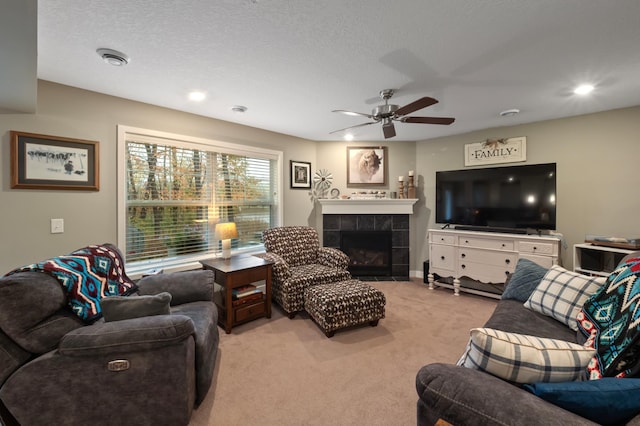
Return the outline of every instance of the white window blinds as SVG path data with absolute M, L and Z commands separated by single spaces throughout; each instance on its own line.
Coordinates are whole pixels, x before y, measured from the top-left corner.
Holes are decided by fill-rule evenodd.
M 126 263 L 168 258 L 191 257 L 204 254 L 213 255 L 219 251 L 220 242 L 215 239 L 215 224 L 221 222 L 236 222 L 239 237 L 232 240 L 232 250 L 242 249 L 260 246 L 262 231 L 277 225 L 277 199 L 273 196 L 278 190 L 277 159 L 259 152 L 253 154 L 246 148 L 194 146 L 182 141 L 127 134 L 125 139 L 126 177 Z

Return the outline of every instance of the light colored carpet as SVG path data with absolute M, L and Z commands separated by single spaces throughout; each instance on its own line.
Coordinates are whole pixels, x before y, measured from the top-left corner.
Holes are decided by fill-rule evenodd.
M 386 316 L 377 327 L 364 326 L 337 332 L 330 340 L 306 314 L 300 314 L 290 321 L 275 304 L 271 319 L 261 319 L 236 327 L 229 336 L 221 330 L 221 341 L 213 384 L 205 400 L 193 414 L 190 426 L 219 425 L 416 425 L 415 375 L 421 366 L 433 362 L 456 362 L 466 345 L 470 328 L 483 326 L 495 307 L 497 300 L 466 294 L 456 297 L 450 289 L 429 290 L 418 278 L 409 282 L 371 282 L 367 283 L 385 292 L 386 300 Z

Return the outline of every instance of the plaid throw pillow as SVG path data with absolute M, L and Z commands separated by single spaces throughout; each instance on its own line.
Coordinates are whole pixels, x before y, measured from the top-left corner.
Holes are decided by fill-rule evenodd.
M 576 318 L 588 298 L 604 285 L 606 277 L 590 277 L 570 271 L 554 264 L 547 272 L 539 284 L 525 303 L 525 307 L 558 320 L 574 330 L 578 330 Z
M 541 382 L 560 382 L 577 380 L 584 372 L 588 363 L 596 351 L 574 343 L 559 340 L 505 332 L 487 328 L 476 328 L 471 330 L 471 335 L 467 351 L 457 364 L 465 367 L 484 371 L 505 380 L 519 384 Z

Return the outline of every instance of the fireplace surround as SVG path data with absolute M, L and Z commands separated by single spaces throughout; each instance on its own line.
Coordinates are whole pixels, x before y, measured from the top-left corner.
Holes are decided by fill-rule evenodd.
M 340 249 L 343 235 L 348 235 L 357 241 L 362 241 L 372 235 L 379 236 L 385 234 L 390 235 L 389 265 L 376 271 L 370 269 L 364 272 L 354 268 L 352 273 L 354 277 L 369 281 L 404 281 L 409 279 L 410 263 L 410 219 L 417 199 L 319 199 L 322 208 L 323 226 L 322 236 L 324 246 Z M 379 253 L 371 253 L 365 256 L 377 257 Z
M 377 233 L 384 231 L 389 232 L 391 241 L 390 254 L 390 264 L 384 271 L 382 267 L 375 271 L 363 272 L 360 268 L 355 268 L 352 273 L 353 276 L 365 280 L 393 280 L 404 281 L 409 279 L 409 215 L 400 214 L 396 215 L 372 214 L 323 214 L 323 245 L 327 247 L 341 248 L 342 235 L 346 230 L 352 238 L 360 232 L 364 239 L 371 235 L 372 231 Z

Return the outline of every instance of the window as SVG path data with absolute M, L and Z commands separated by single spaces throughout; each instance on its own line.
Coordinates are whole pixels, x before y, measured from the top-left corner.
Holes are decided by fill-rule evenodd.
M 118 165 L 122 183 L 119 187 L 119 245 L 126 254 L 127 271 L 142 271 L 156 267 L 161 268 L 187 269 L 200 259 L 214 256 L 220 249 L 220 241 L 215 239 L 215 223 L 235 222 L 240 236 L 232 241 L 232 250 L 239 251 L 262 250 L 261 231 L 281 223 L 280 217 L 281 153 L 276 151 L 119 126 L 118 137 Z

